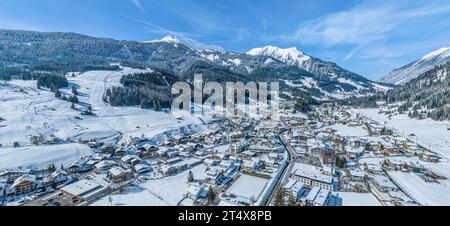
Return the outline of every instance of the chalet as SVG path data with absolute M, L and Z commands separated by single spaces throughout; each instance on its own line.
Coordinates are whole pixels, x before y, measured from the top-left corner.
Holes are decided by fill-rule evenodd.
M 76 173 L 80 172 L 81 168 L 80 164 L 77 162 L 75 162 L 70 165 L 66 167 L 65 168 L 66 172 L 71 173 Z
M 7 183 L 12 183 L 18 178 L 24 175 L 32 173 L 30 169 L 14 169 L 16 170 L 11 170 L 5 171 L 0 173 L 0 178 L 5 178 L 7 179 Z
M 139 175 L 147 173 L 153 171 L 153 168 L 151 166 L 144 164 L 138 164 L 133 167 L 134 172 L 135 172 Z
M 208 170 L 205 175 L 205 183 L 207 183 L 213 185 L 217 184 L 217 183 L 220 179 L 222 175 L 221 174 L 217 168 L 212 168 Z
M 219 162 L 218 160 L 210 158 L 208 158 L 204 160 L 203 163 L 207 166 L 216 166 Z
M 436 154 L 429 152 L 422 152 L 424 153 L 420 154 L 420 159 L 427 162 L 432 162 L 436 163 L 439 162 L 439 156 L 436 155 Z
M 251 159 L 253 160 L 243 160 L 243 166 L 244 170 L 249 171 L 256 171 L 258 170 L 260 165 L 260 161 L 256 159 Z
M 18 195 L 30 192 L 35 190 L 36 186 L 36 176 L 34 175 L 26 174 L 22 176 L 21 176 L 14 181 L 10 188 L 14 190 L 16 195 Z
M 114 151 L 114 156 L 121 157 L 125 156 L 127 153 L 126 149 L 124 148 L 119 148 Z
M 100 150 L 102 153 L 113 154 L 115 152 L 116 148 L 115 149 L 114 145 L 108 144 L 104 145 L 100 148 Z
M 94 168 L 95 172 L 99 174 L 108 172 L 108 170 L 117 165 L 114 161 L 109 160 L 105 160 L 100 162 L 95 165 L 94 164 Z
M 390 179 L 385 176 L 379 175 L 373 175 L 373 183 L 377 188 L 379 190 L 382 192 L 389 192 L 394 191 L 392 192 L 399 191 L 399 189 Z
M 142 159 L 135 155 L 127 155 L 123 157 L 119 160 L 119 162 L 123 167 L 128 168 L 129 168 L 140 163 L 142 160 Z
M 351 176 L 352 181 L 361 182 L 363 182 L 365 179 L 366 175 L 364 171 L 356 169 L 352 170 L 349 170 L 350 178 Z
M 128 181 L 132 176 L 131 177 L 131 172 L 130 170 L 126 170 L 121 167 L 113 167 L 108 171 L 107 176 L 109 179 L 115 183 L 118 183 Z
M 66 182 L 68 178 L 68 176 L 66 172 L 62 170 L 56 170 L 58 171 L 54 171 L 51 175 L 51 177 L 52 181 L 56 183 L 56 184 L 60 184 Z

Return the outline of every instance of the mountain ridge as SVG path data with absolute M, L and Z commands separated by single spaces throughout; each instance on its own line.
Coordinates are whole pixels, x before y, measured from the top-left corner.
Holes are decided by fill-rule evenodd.
M 381 78 L 380 81 L 397 85 L 403 85 L 414 79 L 418 77 L 422 74 L 428 71 L 433 69 L 437 66 L 442 65 L 450 61 L 450 47 L 444 47 L 429 53 L 418 59 L 406 65 L 399 68 L 393 70 L 387 75 Z

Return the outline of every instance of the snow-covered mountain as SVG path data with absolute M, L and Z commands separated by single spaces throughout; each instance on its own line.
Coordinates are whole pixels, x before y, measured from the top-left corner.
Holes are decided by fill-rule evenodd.
M 219 46 L 215 45 L 210 45 L 206 44 L 187 38 L 177 36 L 173 35 L 170 35 L 166 36 L 161 39 L 146 41 L 143 43 L 162 43 L 160 42 L 168 43 L 181 44 L 193 50 L 207 50 L 225 53 L 225 49 Z
M 450 47 L 445 47 L 432 52 L 413 62 L 400 68 L 396 69 L 391 72 L 386 76 L 381 79 L 382 82 L 389 83 L 397 85 L 403 85 L 415 78 L 428 71 L 438 66 L 446 63 L 450 61 Z
M 293 48 L 282 48 L 270 46 L 259 48 L 255 48 L 247 52 L 247 54 L 255 56 L 267 56 L 290 65 L 295 66 L 312 74 L 315 75 L 315 79 L 322 79 L 334 80 L 346 86 L 355 87 L 355 93 L 369 91 L 369 92 L 378 91 L 384 91 L 391 88 L 381 84 L 379 84 L 371 81 L 362 76 L 342 68 L 335 63 L 331 62 L 323 61 L 317 58 L 307 55 L 293 46 Z
M 219 82 L 238 81 L 246 82 L 253 81 L 280 81 L 283 87 L 291 90 L 286 92 L 293 96 L 301 96 L 305 98 L 314 98 L 322 100 L 372 94 L 387 89 L 383 85 L 375 83 L 361 76 L 341 68 L 334 63 L 322 61 L 313 57 L 306 55 L 294 48 L 284 50 L 273 47 L 274 51 L 269 48 L 259 52 L 254 50 L 249 53 L 227 52 L 221 48 L 174 36 L 168 36 L 158 40 L 144 42 L 127 41 L 92 37 L 84 35 L 71 33 L 49 33 L 26 31 L 0 30 L 0 47 L 2 54 L 0 54 L 0 77 L 20 79 L 26 77 L 23 73 L 23 67 L 30 71 L 39 70 L 56 70 L 64 72 L 110 69 L 114 69 L 113 63 L 135 68 L 148 68 L 157 69 L 171 75 L 175 80 L 190 81 L 196 73 L 201 73 L 206 81 L 215 81 Z

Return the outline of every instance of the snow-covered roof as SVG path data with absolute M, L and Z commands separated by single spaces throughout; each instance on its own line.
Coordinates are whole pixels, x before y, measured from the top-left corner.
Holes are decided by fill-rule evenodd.
M 317 181 L 327 183 L 332 183 L 333 178 L 332 176 L 324 175 L 321 171 L 321 170 L 314 166 L 306 164 L 300 163 L 296 163 L 294 166 L 293 170 L 295 175 L 302 177 L 308 178 Z
M 398 187 L 394 184 L 393 183 L 390 179 L 385 176 L 379 175 L 374 175 L 373 178 L 376 182 L 376 183 L 382 187 L 389 188 L 398 189 Z
M 18 178 L 17 178 L 11 186 L 14 187 L 21 183 L 21 182 L 25 181 L 36 182 L 36 176 L 34 175 L 28 174 L 26 174 L 22 176 Z
M 320 190 L 315 199 L 314 200 L 314 204 L 319 206 L 323 206 L 325 205 L 327 200 L 330 193 L 331 192 L 325 189 L 320 189 Z
M 70 194 L 74 196 L 80 196 L 89 192 L 97 189 L 101 187 L 103 187 L 102 186 L 92 181 L 85 179 L 79 181 L 61 188 L 62 191 Z

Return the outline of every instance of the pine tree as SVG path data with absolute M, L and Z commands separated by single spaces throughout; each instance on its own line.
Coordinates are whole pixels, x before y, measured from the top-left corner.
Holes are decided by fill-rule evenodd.
M 194 181 L 194 175 L 192 171 L 189 171 L 188 177 L 188 181 L 189 183 Z
M 208 205 L 212 205 L 214 203 L 216 196 L 216 195 L 212 187 L 210 185 L 208 192 L 208 198 L 207 203 Z
M 62 95 L 59 89 L 56 89 L 54 93 L 56 98 L 61 98 L 61 94 Z
M 77 90 L 73 85 L 72 90 L 72 94 L 76 96 L 77 94 L 78 96 L 78 91 Z
M 280 188 L 278 188 L 276 192 L 275 197 L 274 205 L 277 206 L 283 206 L 285 205 L 284 201 L 284 197 L 283 190 Z

